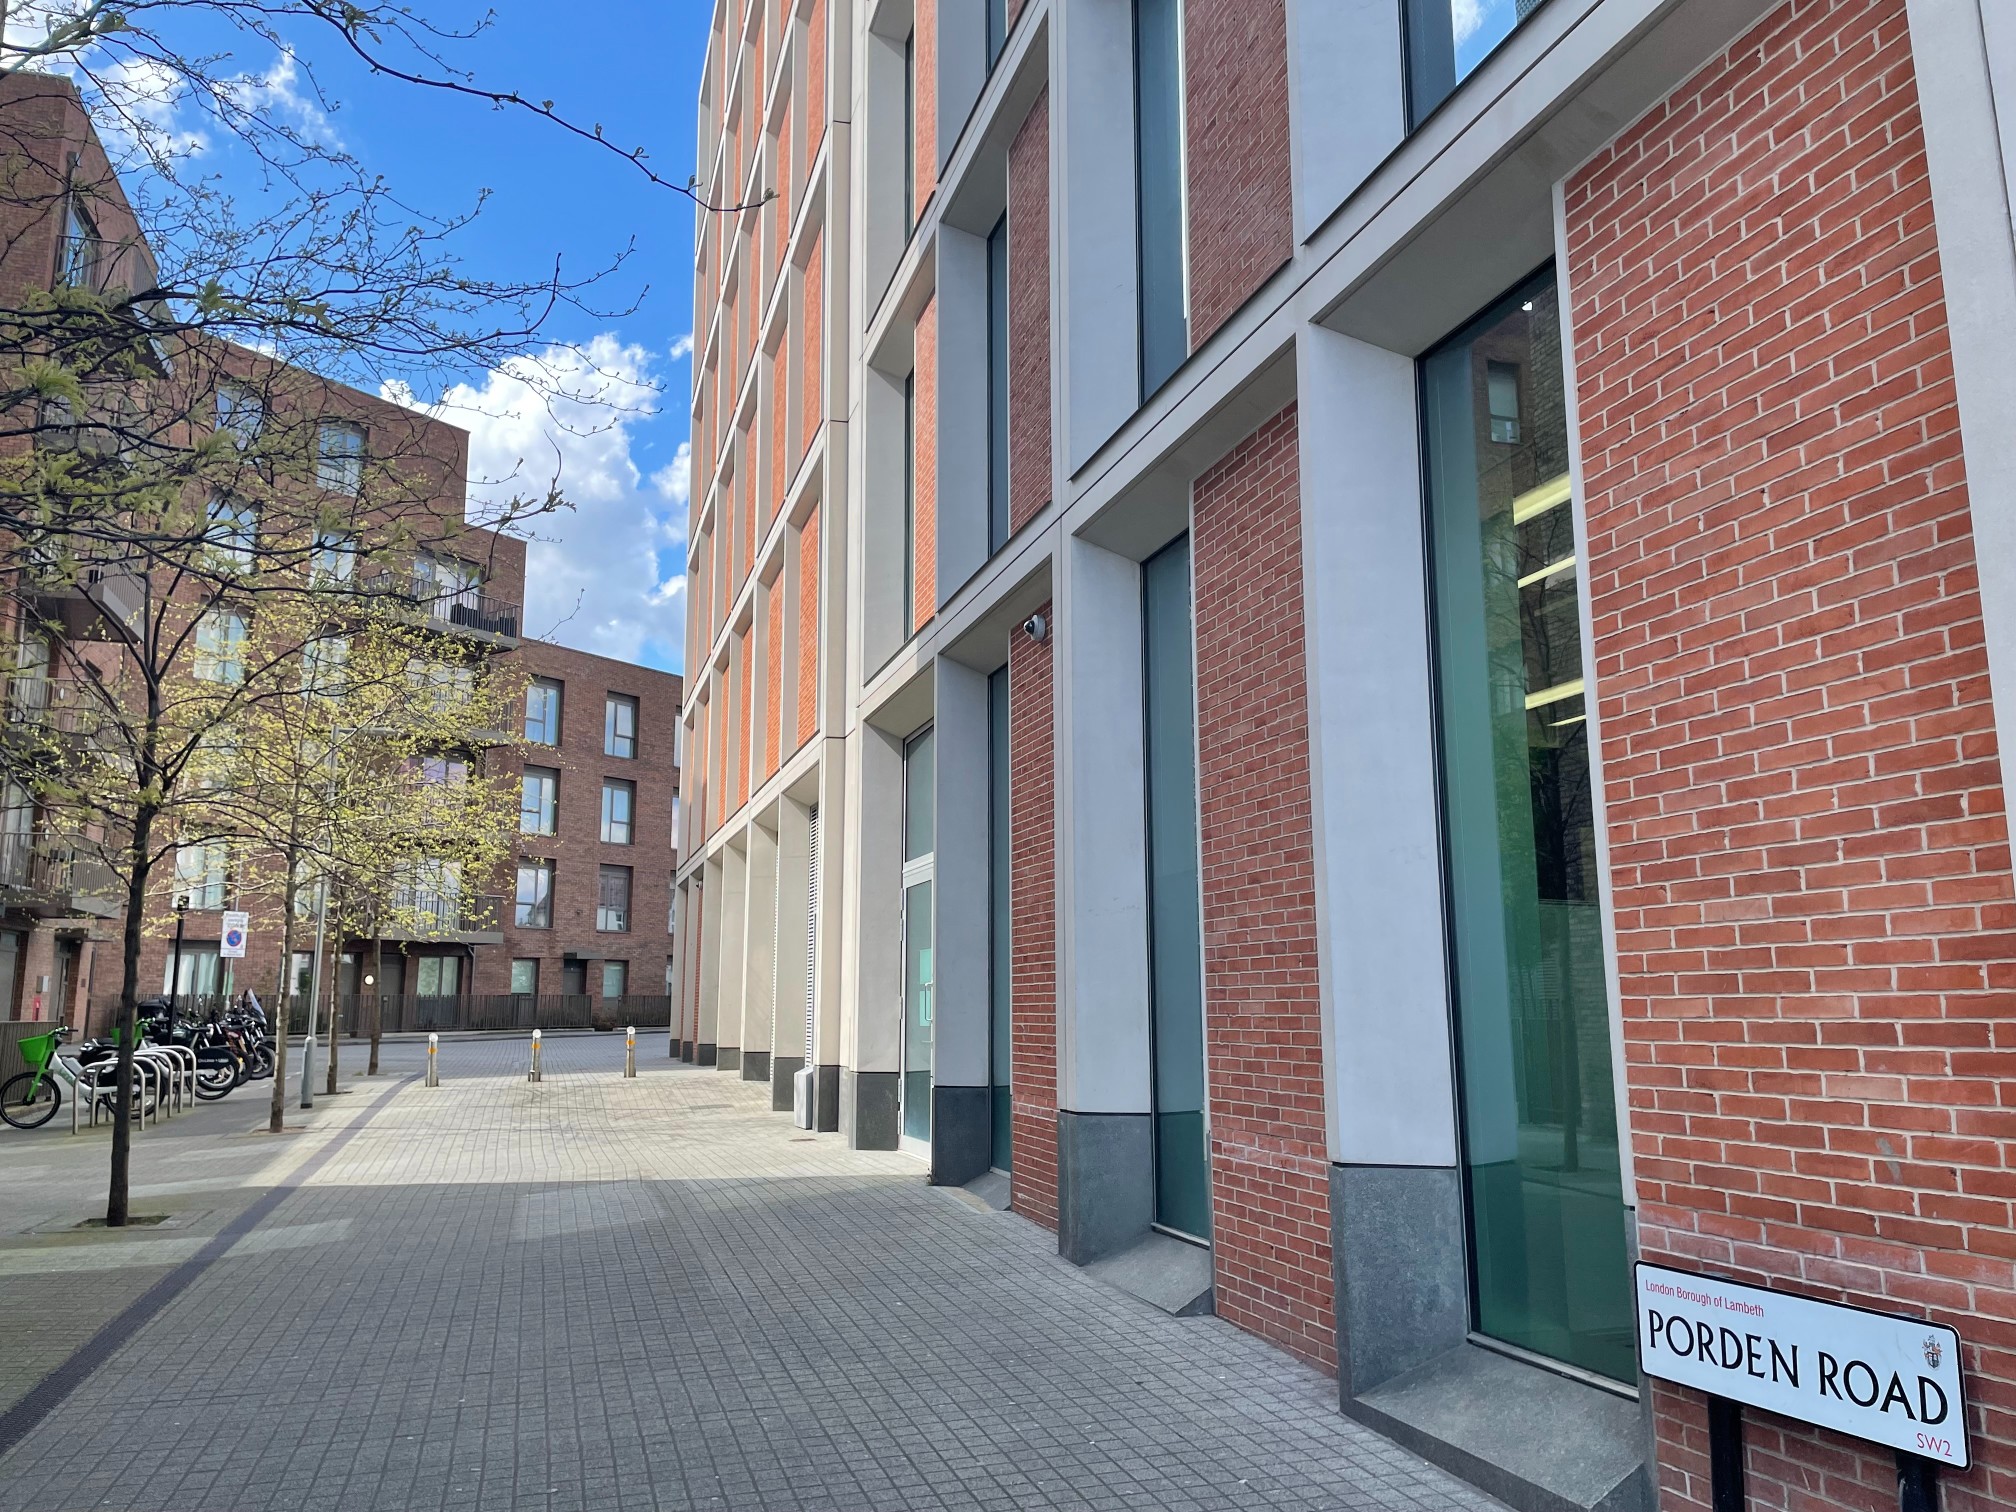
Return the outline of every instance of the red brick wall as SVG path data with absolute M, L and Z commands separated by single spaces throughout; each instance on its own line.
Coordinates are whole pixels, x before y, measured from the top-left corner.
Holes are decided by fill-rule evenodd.
M 730 810 L 732 784 L 730 776 L 728 742 L 730 723 L 727 706 L 730 691 L 725 679 L 719 690 L 719 706 L 712 711 L 712 719 L 716 732 L 715 762 L 712 770 L 714 798 L 711 833 L 718 828 Z M 732 677 L 734 672 L 732 659 L 727 673 Z
M 1965 1337 L 1977 1470 L 1944 1480 L 1947 1512 L 2016 1505 L 2016 1251 L 2007 996 L 2016 983 L 2016 916 L 1939 265 L 1903 0 L 1798 0 L 1779 9 L 1581 171 L 1567 187 L 1567 229 L 1591 554 L 1589 575 L 1641 1241 L 1646 1256 L 1954 1324 Z M 1749 1476 L 1758 1505 L 1872 1511 L 1897 1505 L 1891 1455 L 1753 1413 Z M 1700 1397 L 1660 1388 L 1655 1396 L 1667 1510 L 1708 1507 Z
M 1219 1314 L 1327 1370 L 1336 1369 L 1324 1076 L 1318 975 L 1308 717 L 1304 659 L 1297 409 L 1292 404 L 1197 479 L 1193 537 L 1202 903 L 1216 1303 Z
M 779 571 L 768 592 L 766 679 L 766 692 L 763 741 L 766 777 L 777 772 L 780 763 L 782 744 L 781 738 L 783 614 L 785 581 L 783 573 Z
M 1054 1230 L 1058 1222 L 1056 1024 L 1056 880 L 1053 644 L 1011 635 L 1009 668 L 1010 740 L 1010 835 L 1012 1208 L 1023 1216 Z M 1048 616 L 1052 607 L 1046 602 L 1038 612 Z
M 936 375 L 936 307 L 934 295 L 918 316 L 914 335 L 913 529 L 912 619 L 915 626 L 921 628 L 935 615 L 936 555 L 936 446 L 935 423 Z
M 803 367 L 801 407 L 803 420 L 801 457 L 810 450 L 822 420 L 823 384 L 822 346 L 823 226 L 812 235 L 810 251 L 803 278 Z
M 737 593 L 753 565 L 758 537 L 757 456 L 751 434 L 745 430 L 741 433 L 737 454 L 745 460 L 739 469 L 743 539 L 742 566 L 737 578 Z
M 807 100 L 807 165 L 817 156 L 825 138 L 827 121 L 826 94 L 827 29 L 825 0 L 813 0 L 809 17 L 807 63 L 808 77 Z
M 1050 502 L 1053 464 L 1052 447 L 1048 88 L 1038 98 L 1010 146 L 1008 163 L 1009 283 L 1009 361 L 1010 529 L 1018 529 Z
M 1191 343 L 1195 350 L 1293 254 L 1291 159 L 1285 148 L 1289 126 L 1284 0 L 1185 0 L 1184 24 Z
M 1009 27 L 1012 29 L 1024 6 L 1026 0 L 1008 0 L 1007 11 Z
M 734 658 L 739 667 L 739 680 L 735 782 L 736 803 L 739 808 L 748 799 L 751 750 L 751 728 L 754 715 L 752 692 L 753 654 L 748 632 L 737 634 L 734 643 Z
M 817 730 L 818 662 L 820 585 L 819 573 L 820 553 L 819 547 L 820 513 L 814 508 L 800 531 L 800 588 L 798 608 L 797 739 L 794 749 L 809 740 Z
M 936 5 L 926 0 L 915 7 L 913 112 L 915 190 L 914 195 L 914 216 L 920 219 L 936 187 L 937 156 L 936 127 Z

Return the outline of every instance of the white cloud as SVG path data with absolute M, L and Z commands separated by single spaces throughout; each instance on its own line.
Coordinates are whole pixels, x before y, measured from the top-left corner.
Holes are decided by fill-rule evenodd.
M 675 339 L 670 347 L 669 356 L 671 360 L 676 361 L 684 359 L 690 356 L 693 350 L 693 337 L 691 333 L 686 333 Z
M 681 442 L 673 462 L 653 473 L 651 481 L 661 496 L 683 510 L 690 500 L 691 464 L 691 442 Z
M 1451 12 L 1454 43 L 1459 46 L 1476 33 L 1483 23 L 1486 0 L 1451 0 Z
M 241 73 L 223 83 L 220 90 L 230 108 L 267 123 L 281 125 L 300 139 L 339 151 L 343 144 L 333 124 L 318 100 L 302 92 L 302 82 L 297 59 L 291 51 L 281 50 L 274 63 L 264 74 Z
M 551 485 L 574 504 L 574 510 L 531 521 L 527 556 L 526 631 L 578 648 L 628 660 L 677 660 L 684 645 L 685 502 L 670 491 L 687 467 L 687 447 L 646 484 L 632 449 L 656 413 L 651 354 L 607 332 L 585 345 L 556 345 L 491 372 L 481 384 L 450 388 L 437 412 L 471 430 L 471 517 L 479 521 L 514 498 L 540 498 Z M 410 403 L 410 396 L 388 391 L 386 397 Z

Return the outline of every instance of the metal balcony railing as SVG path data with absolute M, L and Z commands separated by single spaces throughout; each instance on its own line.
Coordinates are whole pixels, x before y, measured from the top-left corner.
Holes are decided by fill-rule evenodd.
M 107 691 L 80 679 L 17 674 L 4 679 L 4 704 L 0 704 L 0 716 L 8 727 L 68 735 L 88 735 L 100 728 L 107 714 Z
M 362 583 L 364 593 L 389 596 L 437 626 L 511 639 L 518 638 L 522 606 L 472 587 L 445 588 L 437 582 L 412 574 L 386 572 Z
M 80 852 L 71 844 L 28 832 L 0 832 L 0 889 L 17 895 L 17 899 L 68 907 L 91 903 L 95 912 L 114 903 L 113 876 L 100 858 Z
M 93 236 L 65 235 L 60 244 L 57 274 L 59 283 L 67 287 L 80 288 L 101 296 L 119 288 L 134 293 L 147 292 L 156 282 L 155 270 L 145 248 L 137 242 L 121 242 Z
M 425 939 L 500 932 L 505 900 L 501 895 L 467 893 L 452 889 L 416 887 L 395 891 L 392 904 L 400 917 L 381 932 L 385 939 Z

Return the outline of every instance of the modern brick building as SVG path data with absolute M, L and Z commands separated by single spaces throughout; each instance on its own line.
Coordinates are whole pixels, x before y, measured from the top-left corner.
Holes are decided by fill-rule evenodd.
M 680 1053 L 771 1084 L 782 1110 L 808 1066 L 811 1124 L 866 1147 L 914 1149 L 932 1181 L 998 1188 L 1074 1262 L 1228 1319 L 1337 1377 L 1340 1408 L 1525 1509 L 1709 1507 L 1708 1404 L 1641 1373 L 1633 1258 L 1954 1327 L 1962 1337 L 1972 1468 L 1941 1473 L 1946 1508 L 2016 1506 L 2015 921 L 2001 715 L 2016 729 L 2015 386 L 2016 16 L 1995 0 L 719 0 L 708 45 L 698 180 L 724 209 L 698 223 L 687 803 L 678 880 Z M 1756 1506 L 1893 1508 L 1903 1461 L 1861 1438 L 1749 1410 L 1744 1461 Z
M 347 581 L 365 556 L 423 627 L 423 641 L 468 652 L 467 669 L 499 662 L 521 667 L 531 686 L 514 729 L 471 731 L 470 748 L 440 752 L 440 774 L 487 769 L 522 782 L 520 856 L 499 875 L 430 883 L 406 926 L 375 939 L 331 939 L 334 980 L 351 1033 L 370 1027 L 359 1000 L 380 997 L 387 1026 L 425 1028 L 537 1011 L 547 1022 L 579 1017 L 583 998 L 595 1018 L 663 1023 L 671 970 L 670 909 L 678 781 L 675 757 L 681 678 L 528 638 L 524 621 L 526 541 L 466 523 L 469 434 L 445 420 L 244 352 L 245 383 L 232 383 L 230 353 L 160 426 L 170 445 L 184 446 L 188 432 L 301 437 L 315 450 L 302 480 L 267 467 L 246 488 L 290 490 L 331 521 L 357 514 L 357 530 L 328 538 L 352 565 L 330 570 Z M 56 77 L 17 73 L 0 82 L 0 297 L 30 311 L 74 288 L 129 293 L 155 286 L 153 257 L 73 84 Z M 0 788 L 0 1021 L 66 1021 L 105 1030 L 117 1008 L 123 909 L 102 866 L 67 842 L 11 768 Z M 298 923 L 292 960 L 283 962 L 282 908 L 268 890 L 249 896 L 231 841 L 211 841 L 161 862 L 141 958 L 140 989 L 204 998 L 252 987 L 266 998 L 283 975 L 304 995 L 313 974 L 313 919 Z M 188 583 L 159 567 L 82 573 L 44 593 L 30 572 L 5 584 L 6 671 L 0 737 L 78 719 L 91 703 L 66 667 L 118 668 L 117 622 L 151 600 L 191 594 Z M 0 435 L 0 460 L 75 438 L 38 423 Z M 219 957 L 224 910 L 252 915 L 245 957 Z M 257 505 L 234 515 L 249 542 L 262 539 Z M 178 944 L 171 901 L 187 900 Z

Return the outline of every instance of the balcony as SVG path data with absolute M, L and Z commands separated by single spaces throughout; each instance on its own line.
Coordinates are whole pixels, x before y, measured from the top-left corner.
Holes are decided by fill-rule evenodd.
M 111 871 L 100 858 L 85 853 L 68 843 L 29 833 L 0 833 L 0 907 L 27 912 L 39 918 L 87 917 L 110 918 L 120 912 L 119 888 Z
M 59 623 L 69 639 L 137 642 L 145 624 L 149 593 L 148 581 L 137 559 L 119 557 L 110 546 L 88 542 L 72 556 L 46 540 L 31 546 L 23 573 L 25 593 L 38 617 Z
M 365 595 L 385 598 L 433 627 L 506 648 L 515 648 L 519 642 L 521 606 L 470 586 L 450 587 L 417 575 L 385 572 L 359 585 Z
M 426 942 L 474 944 L 501 944 L 503 939 L 501 922 L 507 900 L 501 895 L 469 894 L 455 889 L 420 887 L 399 890 L 394 896 L 394 909 L 402 916 L 379 927 L 376 937 L 389 942 Z
M 10 733 L 29 733 L 42 738 L 71 737 L 88 740 L 102 733 L 111 712 L 107 701 L 117 696 L 113 689 L 82 679 L 15 675 L 4 678 L 4 703 L 0 703 L 0 726 Z

